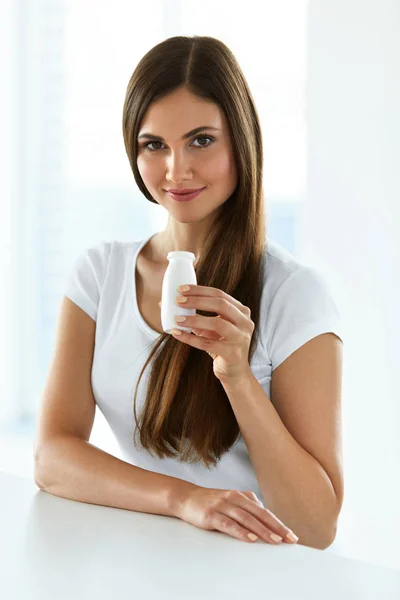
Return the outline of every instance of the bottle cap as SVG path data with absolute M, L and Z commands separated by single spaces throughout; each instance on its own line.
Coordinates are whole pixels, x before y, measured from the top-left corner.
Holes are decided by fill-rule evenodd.
M 169 260 L 173 258 L 190 258 L 191 260 L 195 260 L 195 254 L 191 252 L 185 251 L 172 251 L 168 253 L 167 258 Z

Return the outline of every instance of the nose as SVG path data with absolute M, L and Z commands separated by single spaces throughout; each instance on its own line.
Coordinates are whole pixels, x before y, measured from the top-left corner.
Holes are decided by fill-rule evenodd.
M 166 179 L 171 182 L 179 184 L 182 180 L 186 180 L 191 176 L 192 166 L 190 158 L 182 152 L 175 152 L 170 155 L 167 159 L 166 170 Z

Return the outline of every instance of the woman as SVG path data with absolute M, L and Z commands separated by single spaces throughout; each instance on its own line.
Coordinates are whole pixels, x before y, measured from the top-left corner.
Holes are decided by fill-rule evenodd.
M 166 229 L 134 243 L 104 242 L 85 251 L 76 262 L 64 294 L 96 322 L 96 339 L 91 377 L 94 399 L 114 432 L 127 464 L 186 482 L 184 494 L 176 495 L 170 513 L 200 528 L 220 531 L 244 541 L 260 538 L 268 543 L 297 542 L 323 550 L 333 542 L 343 498 L 340 417 L 341 359 L 340 318 L 323 278 L 266 237 L 262 182 L 263 152 L 259 116 L 244 76 L 232 52 L 220 41 L 210 37 L 178 37 L 167 39 L 150 50 L 138 64 L 128 84 L 123 111 L 123 135 L 127 154 L 138 187 L 147 199 L 169 211 Z M 161 284 L 168 264 L 167 253 L 173 250 L 193 251 L 198 285 L 180 293 L 186 307 L 198 310 L 183 323 L 193 334 L 175 331 L 171 335 L 163 332 L 160 317 Z M 185 203 L 175 192 L 203 190 Z M 143 511 L 147 487 L 133 509 Z M 115 495 L 110 505 L 127 507 Z M 87 494 L 85 501 L 95 501 Z

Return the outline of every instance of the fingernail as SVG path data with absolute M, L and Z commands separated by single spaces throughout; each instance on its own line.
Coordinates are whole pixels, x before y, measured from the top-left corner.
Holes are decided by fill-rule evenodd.
M 293 542 L 297 542 L 299 538 L 292 532 L 289 532 L 286 536 L 286 538 Z
M 190 286 L 188 285 L 181 285 L 178 287 L 178 291 L 180 291 L 185 292 L 190 290 Z
M 252 533 L 248 533 L 248 538 L 252 540 L 252 541 L 256 541 L 258 539 L 258 535 L 257 537 L 256 535 Z
M 279 537 L 281 536 L 275 534 L 271 534 L 271 539 L 272 539 L 276 542 L 282 542 L 282 537 Z
M 158 304 L 161 308 L 161 300 Z

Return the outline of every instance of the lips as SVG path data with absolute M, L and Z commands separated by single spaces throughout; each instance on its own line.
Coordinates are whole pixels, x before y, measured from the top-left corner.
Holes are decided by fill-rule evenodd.
M 196 189 L 192 189 L 183 191 L 171 189 L 166 191 L 169 191 L 167 192 L 177 195 L 181 195 L 192 194 L 202 190 L 203 188 L 200 188 Z
M 193 192 L 183 193 L 176 193 L 169 191 L 167 191 L 170 197 L 179 202 L 187 202 L 198 196 L 205 188 L 205 187 L 197 190 Z

